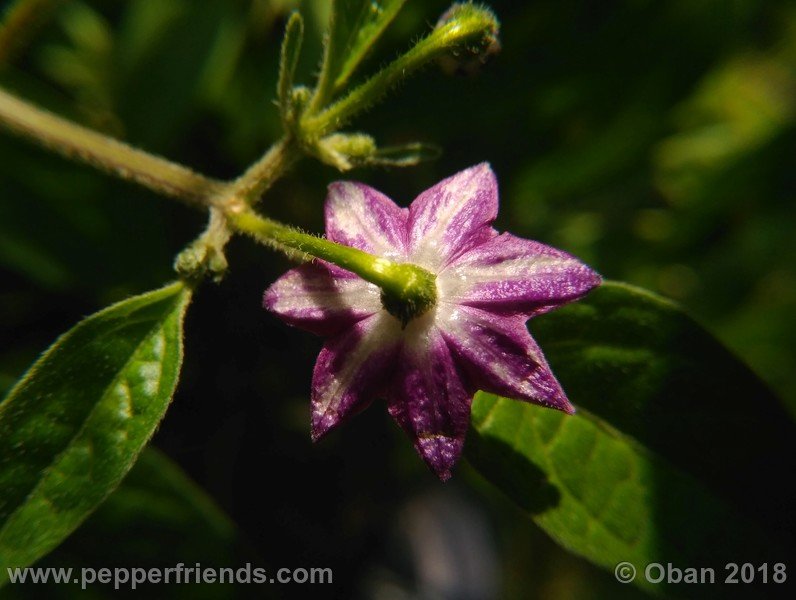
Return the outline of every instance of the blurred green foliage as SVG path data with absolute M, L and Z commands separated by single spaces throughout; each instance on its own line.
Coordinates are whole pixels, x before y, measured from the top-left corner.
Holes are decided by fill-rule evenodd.
M 65 565 L 75 568 L 75 576 L 83 568 L 95 568 L 100 565 L 110 568 L 132 565 L 147 568 L 163 564 L 176 565 L 179 561 L 191 566 L 200 561 L 215 564 L 242 564 L 235 527 L 204 493 L 182 474 L 180 469 L 159 452 L 150 449 L 145 451 L 119 488 L 58 551 L 39 562 L 39 566 L 59 568 Z M 2 598 L 18 599 L 47 597 L 52 600 L 75 598 L 77 586 L 50 585 L 5 586 Z M 194 584 L 162 588 L 165 593 L 149 590 L 148 598 L 220 599 L 234 596 L 231 592 Z M 85 597 L 98 598 L 113 597 L 98 585 L 81 592 Z M 112 594 L 132 594 L 125 589 Z
M 525 3 L 496 0 L 490 4 L 502 21 L 502 52 L 480 70 L 463 77 L 428 68 L 354 125 L 386 145 L 420 140 L 441 146 L 445 154 L 433 163 L 406 170 L 357 170 L 346 177 L 362 179 L 403 203 L 444 176 L 486 159 L 492 163 L 502 187 L 500 227 L 572 251 L 606 276 L 648 287 L 683 303 L 765 379 L 796 412 L 796 126 L 796 8 L 789 0 L 543 0 Z M 288 330 L 258 308 L 261 291 L 286 267 L 287 261 L 243 240 L 231 243 L 229 280 L 201 290 L 187 319 L 186 370 L 174 404 L 156 440 L 228 509 L 270 566 L 334 566 L 339 598 L 361 594 L 385 544 L 394 512 L 416 492 L 436 485 L 377 406 L 319 446 L 309 445 L 307 397 L 311 367 L 319 342 Z M 294 2 L 287 0 L 76 0 L 64 2 L 13 63 L 0 70 L 0 84 L 52 110 L 218 177 L 233 177 L 280 135 L 279 116 L 273 103 L 281 31 Z M 4 134 L 0 136 L 0 384 L 7 387 L 48 344 L 81 317 L 114 300 L 161 285 L 169 277 L 172 258 L 197 233 L 203 218 L 169 201 L 66 161 Z M 516 526 L 519 516 L 481 487 L 483 494 L 470 499 L 485 508 L 500 542 L 509 597 L 614 597 L 636 591 L 616 588 L 611 576 L 557 550 L 539 533 Z M 321 231 L 324 187 L 339 174 L 307 159 L 268 193 L 262 210 L 312 231 Z M 429 27 L 448 6 L 444 1 L 409 1 L 362 72 L 380 64 Z M 329 2 L 303 1 L 307 30 L 296 83 L 309 83 L 318 65 Z

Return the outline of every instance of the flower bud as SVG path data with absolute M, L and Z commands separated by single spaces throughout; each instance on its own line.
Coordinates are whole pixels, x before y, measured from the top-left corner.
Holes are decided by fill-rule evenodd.
M 502 49 L 498 38 L 499 30 L 499 24 L 493 13 L 487 9 L 470 4 L 455 4 L 444 13 L 437 22 L 436 29 L 452 25 L 456 26 L 459 22 L 482 21 L 481 37 L 468 44 L 452 48 L 448 53 L 442 55 L 437 59 L 442 71 L 449 75 L 473 75 Z

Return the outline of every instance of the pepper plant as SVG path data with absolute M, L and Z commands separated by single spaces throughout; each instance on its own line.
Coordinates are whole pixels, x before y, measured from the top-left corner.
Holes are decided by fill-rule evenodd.
M 283 135 L 237 178 L 221 181 L 98 132 L 39 107 L 15 93 L 0 88 L 0 123 L 9 133 L 205 212 L 208 226 L 174 258 L 175 281 L 117 303 L 86 318 L 54 342 L 11 389 L 0 408 L 0 582 L 7 578 L 6 568 L 31 565 L 57 547 L 117 488 L 140 456 L 168 408 L 178 383 L 183 354 L 183 323 L 192 299 L 211 280 L 221 285 L 230 266 L 225 249 L 232 236 L 243 235 L 265 246 L 263 261 L 277 251 L 302 264 L 273 282 L 263 282 L 263 306 L 289 323 L 327 338 L 308 388 L 312 403 L 311 438 L 317 440 L 372 402 L 386 400 L 390 414 L 410 438 L 418 453 L 442 480 L 449 479 L 462 453 L 484 478 L 506 494 L 561 546 L 608 570 L 621 561 L 716 565 L 728 560 L 787 562 L 793 551 L 786 526 L 794 491 L 776 486 L 777 474 L 794 472 L 793 422 L 759 379 L 675 304 L 631 285 L 606 280 L 564 250 L 495 230 L 499 183 L 487 162 L 452 174 L 404 208 L 363 182 L 332 182 L 325 204 L 326 236 L 313 235 L 267 216 L 269 190 L 287 171 L 305 168 L 307 158 L 344 172 L 371 167 L 411 167 L 435 155 L 435 149 L 420 142 L 381 148 L 372 135 L 353 129 L 356 117 L 373 107 L 410 75 L 433 62 L 484 63 L 499 50 L 499 21 L 490 9 L 474 3 L 453 4 L 408 50 L 363 78 L 364 60 L 406 1 L 334 0 L 317 78 L 308 86 L 296 79 L 306 24 L 298 11 L 286 21 L 275 94 Z M 0 54 L 29 42 L 31 10 L 50 4 L 20 0 L 7 13 Z M 742 490 L 751 478 L 760 489 L 759 500 L 751 502 Z M 317 189 L 319 212 L 325 192 Z M 525 327 L 533 317 L 533 338 Z

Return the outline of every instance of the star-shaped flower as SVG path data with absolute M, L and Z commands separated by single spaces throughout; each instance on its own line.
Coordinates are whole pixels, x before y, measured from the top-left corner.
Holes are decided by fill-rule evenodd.
M 332 183 L 325 205 L 326 238 L 396 262 L 416 264 L 436 276 L 436 302 L 421 314 L 406 320 L 384 299 L 378 286 L 324 260 L 306 264 L 287 272 L 266 291 L 263 305 L 289 323 L 327 338 L 314 369 L 312 385 L 312 436 L 315 441 L 378 397 L 386 398 L 390 414 L 411 438 L 418 453 L 441 479 L 448 479 L 461 453 L 469 422 L 472 398 L 478 389 L 572 413 L 574 410 L 525 325 L 528 319 L 579 298 L 600 283 L 600 276 L 569 254 L 540 243 L 497 232 L 491 225 L 498 212 L 497 182 L 489 164 L 483 163 L 456 174 L 420 194 L 408 208 L 400 208 L 379 191 L 357 182 Z

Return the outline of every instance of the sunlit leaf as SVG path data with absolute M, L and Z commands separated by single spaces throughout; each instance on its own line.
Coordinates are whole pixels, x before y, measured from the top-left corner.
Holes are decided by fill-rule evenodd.
M 31 368 L 0 406 L 0 568 L 0 582 L 7 577 L 5 566 L 26 566 L 45 554 L 72 532 L 121 481 L 158 425 L 174 393 L 182 358 L 182 322 L 191 292 L 179 282 L 158 290 L 125 300 L 87 318 L 59 339 Z
M 792 508 L 796 495 L 790 474 L 796 467 L 796 437 L 791 419 L 755 375 L 677 307 L 646 292 L 621 284 L 607 283 L 583 301 L 540 318 L 532 328 L 572 401 L 579 407 L 575 416 L 485 394 L 479 395 L 473 407 L 473 433 L 467 456 L 480 472 L 531 514 L 540 526 L 564 546 L 609 569 L 626 560 L 641 568 L 652 562 L 721 567 L 727 562 L 784 561 L 791 551 L 787 535 L 794 530 Z

